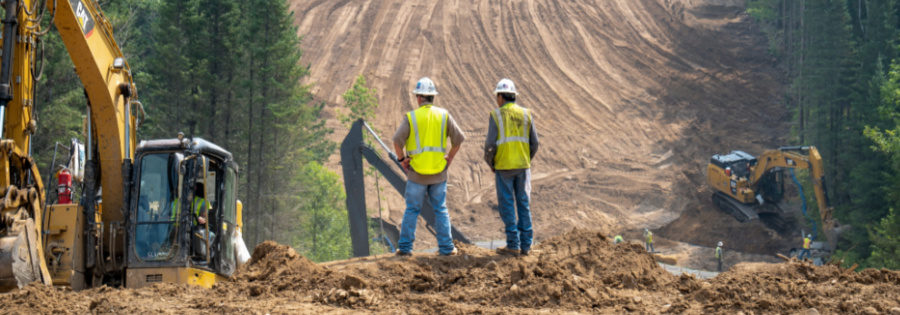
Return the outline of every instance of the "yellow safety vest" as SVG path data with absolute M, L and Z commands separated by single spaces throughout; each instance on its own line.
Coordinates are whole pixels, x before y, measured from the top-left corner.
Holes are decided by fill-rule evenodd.
M 721 258 L 721 247 L 717 247 L 715 250 L 715 258 Z
M 616 235 L 614 239 L 614 243 L 617 244 L 623 242 L 623 239 L 621 235 Z
M 803 248 L 805 249 L 809 249 L 810 247 L 811 239 L 809 238 L 804 238 Z
M 447 151 L 447 135 L 448 112 L 442 108 L 434 107 L 430 104 L 422 106 L 418 109 L 407 113 L 407 118 L 409 122 L 411 132 L 406 142 L 406 149 L 407 153 L 411 158 L 410 165 L 412 169 L 419 174 L 428 175 L 438 174 L 445 169 L 447 162 L 444 158 Z
M 648 232 L 646 239 L 646 242 L 649 243 L 653 243 L 653 239 L 652 232 Z
M 204 198 L 195 197 L 192 203 L 192 207 L 195 212 L 195 217 L 199 217 L 201 208 L 203 204 L 207 204 L 207 210 L 209 209 L 209 205 Z M 180 207 L 179 200 L 177 197 L 173 202 L 173 209 L 171 219 L 175 221 L 175 225 L 178 225 L 178 218 L 180 211 Z M 194 217 L 193 221 L 195 226 L 200 223 Z
M 192 208 L 193 208 L 195 212 L 194 221 L 194 225 L 199 225 L 199 223 L 197 219 L 200 215 L 202 207 L 205 204 L 207 207 L 207 211 L 210 207 L 210 205 L 206 202 L 205 198 L 195 197 L 192 203 Z
M 494 160 L 494 170 L 500 170 L 526 169 L 530 167 L 530 146 L 529 141 L 531 117 L 526 109 L 510 102 L 491 112 L 491 116 L 498 128 L 497 147 L 497 151 Z

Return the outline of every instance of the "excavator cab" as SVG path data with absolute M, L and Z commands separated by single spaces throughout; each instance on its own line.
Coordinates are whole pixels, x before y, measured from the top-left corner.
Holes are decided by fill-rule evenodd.
M 229 152 L 205 140 L 195 138 L 191 140 L 168 139 L 141 142 L 135 153 L 133 176 L 135 182 L 129 207 L 130 226 L 127 249 L 126 287 L 141 287 L 158 282 L 185 283 L 211 287 L 214 282 L 224 280 L 234 272 L 236 265 L 232 238 L 237 229 L 237 202 L 236 198 L 237 180 L 237 167 Z

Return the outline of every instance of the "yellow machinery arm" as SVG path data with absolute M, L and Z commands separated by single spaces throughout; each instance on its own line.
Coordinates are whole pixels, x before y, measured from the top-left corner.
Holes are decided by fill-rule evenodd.
M 115 256 L 124 249 L 124 215 L 126 195 L 130 184 L 131 162 L 136 144 L 136 112 L 143 114 L 143 106 L 139 103 L 129 67 L 112 35 L 112 29 L 95 0 L 5 0 L 4 5 L 2 60 L 0 67 L 0 121 L 3 125 L 0 134 L 0 173 L 0 222 L 0 290 L 23 285 L 35 281 L 51 284 L 44 256 L 48 243 L 43 240 L 44 183 L 31 156 L 32 147 L 31 138 L 36 130 L 34 115 L 34 89 L 36 78 L 35 53 L 46 30 L 41 30 L 40 24 L 46 12 L 51 17 L 68 51 L 86 91 L 89 101 L 89 116 L 88 159 L 93 154 L 91 148 L 96 148 L 100 157 L 88 165 L 88 173 L 97 172 L 103 188 L 103 211 L 87 217 L 88 229 L 94 234 L 87 236 L 88 248 L 96 248 L 101 260 L 111 258 L 115 267 Z M 88 183 L 86 191 L 93 198 L 93 183 Z M 87 260 L 90 268 L 97 255 L 91 254 Z M 67 231 L 78 236 L 81 231 Z M 30 255 L 19 254 L 24 250 L 29 251 Z M 94 239 L 101 240 L 99 245 L 94 243 Z M 102 244 L 114 244 L 106 248 Z
M 750 182 L 755 192 L 760 181 L 767 172 L 774 168 L 791 168 L 808 169 L 813 186 L 823 227 L 831 249 L 836 245 L 836 232 L 840 225 L 833 217 L 834 208 L 830 205 L 825 182 L 825 176 L 822 158 L 817 149 L 813 146 L 795 147 L 784 147 L 773 150 L 768 150 L 758 157 L 757 164 L 750 176 Z
M 99 155 L 99 169 L 103 194 L 103 210 L 101 217 L 103 222 L 122 222 L 124 205 L 123 176 L 122 167 L 124 162 L 133 158 L 136 141 L 136 115 L 132 114 L 135 110 L 142 112 L 141 105 L 136 101 L 137 95 L 130 69 L 119 47 L 113 38 L 112 29 L 95 0 L 55 0 L 47 2 L 49 10 L 56 14 L 54 22 L 74 64 L 76 71 L 84 86 L 90 103 L 90 118 L 92 127 L 96 132 L 97 148 Z

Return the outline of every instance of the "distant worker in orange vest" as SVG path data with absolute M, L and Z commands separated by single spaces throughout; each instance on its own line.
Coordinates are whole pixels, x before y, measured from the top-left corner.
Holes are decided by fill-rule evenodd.
M 433 105 L 434 98 L 438 93 L 433 81 L 425 76 L 417 82 L 414 92 L 418 108 L 406 114 L 393 138 L 395 152 L 406 173 L 408 179 L 404 195 L 406 202 L 406 209 L 402 219 L 397 252 L 397 256 L 410 256 L 415 238 L 416 225 L 426 194 L 434 210 L 435 220 L 434 228 L 439 248 L 438 253 L 443 256 L 457 255 L 458 251 L 452 242 L 450 217 L 446 205 L 447 179 L 447 171 L 465 139 L 465 135 L 447 110 Z
M 803 244 L 803 248 L 799 257 L 799 259 L 803 260 L 804 258 L 804 254 L 807 258 L 809 257 L 811 241 L 811 234 L 808 234 L 805 239 L 804 237 Z

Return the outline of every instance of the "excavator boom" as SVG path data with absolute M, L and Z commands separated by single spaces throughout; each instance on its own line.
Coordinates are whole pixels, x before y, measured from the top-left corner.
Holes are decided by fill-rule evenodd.
M 842 228 L 833 215 L 834 210 L 828 197 L 822 156 L 814 146 L 793 146 L 769 150 L 757 157 L 736 150 L 729 155 L 714 155 L 708 167 L 708 182 L 716 191 L 713 196 L 715 203 L 724 210 L 731 212 L 743 222 L 754 217 L 762 204 L 779 202 L 784 187 L 772 187 L 783 184 L 782 169 L 808 169 L 813 186 L 822 223 L 828 242 L 829 249 L 833 250 L 836 246 L 837 238 Z

